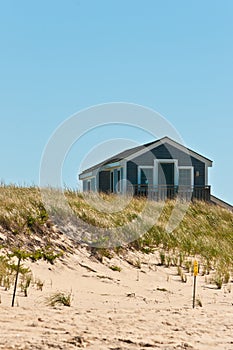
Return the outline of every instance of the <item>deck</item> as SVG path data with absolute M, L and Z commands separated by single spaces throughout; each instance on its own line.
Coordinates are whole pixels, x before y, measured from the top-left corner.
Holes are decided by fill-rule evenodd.
M 210 194 L 211 186 L 192 186 L 194 187 L 186 186 L 159 186 L 137 185 L 128 185 L 128 192 L 133 192 L 134 196 L 142 196 L 147 197 L 153 200 L 159 201 L 163 201 L 169 199 L 175 199 L 179 198 L 181 200 L 189 201 L 195 199 L 205 201 L 210 201 Z

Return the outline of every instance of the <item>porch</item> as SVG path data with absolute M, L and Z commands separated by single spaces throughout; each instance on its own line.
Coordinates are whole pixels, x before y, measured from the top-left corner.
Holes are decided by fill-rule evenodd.
M 172 199 L 179 198 L 180 200 L 189 201 L 195 199 L 205 201 L 210 201 L 211 186 L 184 186 L 164 185 L 156 186 L 144 185 L 140 185 L 128 185 L 127 191 L 132 193 L 133 191 L 134 196 L 141 196 L 148 197 L 153 200 L 158 201 L 163 201 L 168 199 Z

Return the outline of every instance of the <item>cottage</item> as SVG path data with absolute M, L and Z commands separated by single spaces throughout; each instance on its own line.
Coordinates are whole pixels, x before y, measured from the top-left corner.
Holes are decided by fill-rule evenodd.
M 212 165 L 212 161 L 205 157 L 189 149 L 168 137 L 163 138 L 137 147 L 126 150 L 82 172 L 79 177 L 83 185 L 83 191 L 95 191 L 109 193 L 122 193 L 133 192 L 134 195 L 149 196 L 156 200 L 162 200 L 179 196 L 183 199 L 188 199 L 195 198 L 208 201 L 210 200 L 210 187 L 208 183 L 208 170 Z

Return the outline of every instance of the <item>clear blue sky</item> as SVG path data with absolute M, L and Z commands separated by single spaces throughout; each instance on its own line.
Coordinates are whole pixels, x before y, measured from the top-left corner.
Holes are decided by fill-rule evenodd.
M 144 1 L 130 0 L 71 0 L 27 1 L 10 0 L 1 2 L 0 13 L 0 110 L 1 122 L 0 153 L 1 159 L 0 176 L 6 183 L 13 182 L 19 184 L 37 184 L 41 155 L 50 136 L 57 126 L 71 115 L 84 108 L 100 103 L 124 101 L 143 105 L 155 109 L 170 121 L 176 128 L 188 146 L 206 156 L 214 161 L 210 179 L 214 194 L 233 204 L 232 176 L 233 170 L 232 154 L 233 136 L 233 2 L 229 0 L 218 1 L 212 0 L 176 0 L 148 0 Z M 76 173 L 67 173 L 65 181 L 71 188 L 75 186 Z

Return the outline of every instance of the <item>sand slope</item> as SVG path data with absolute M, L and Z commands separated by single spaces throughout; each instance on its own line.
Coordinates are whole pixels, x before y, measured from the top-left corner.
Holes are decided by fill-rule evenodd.
M 75 253 L 53 265 L 43 262 L 29 263 L 35 278 L 39 278 L 44 281 L 43 291 L 37 290 L 35 285 L 29 287 L 28 297 L 24 297 L 19 288 L 17 293 L 16 307 L 11 308 L 12 289 L 6 292 L 1 287 L 0 324 L 0 349 L 44 349 L 69 349 L 86 348 L 92 350 L 102 350 L 167 349 L 195 349 L 199 350 L 224 349 L 228 350 L 233 349 L 233 285 L 229 284 L 220 290 L 206 284 L 205 277 L 198 276 L 197 283 L 197 295 L 204 306 L 192 309 L 192 293 L 193 277 L 188 275 L 187 283 L 182 283 L 175 267 L 167 268 L 159 266 L 156 254 L 144 254 L 128 252 L 127 256 L 123 258 L 105 259 L 103 264 L 94 259 L 85 248 L 80 247 Z M 72 292 L 72 307 L 59 306 L 54 308 L 45 305 L 45 298 L 55 291 Z M 125 260 L 135 261 L 140 258 L 141 264 L 141 269 L 135 268 Z M 108 265 L 116 265 L 122 267 L 120 272 L 111 270 Z

